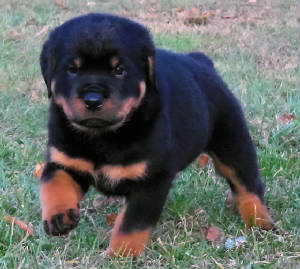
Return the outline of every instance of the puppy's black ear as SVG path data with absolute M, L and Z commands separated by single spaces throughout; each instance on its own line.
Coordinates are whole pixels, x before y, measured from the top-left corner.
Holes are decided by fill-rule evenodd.
M 50 98 L 52 94 L 51 87 L 51 83 L 55 66 L 55 59 L 54 55 L 53 50 L 50 44 L 50 42 L 52 41 L 48 40 L 44 43 L 40 57 L 40 65 L 43 77 L 47 87 L 48 91 L 48 97 Z

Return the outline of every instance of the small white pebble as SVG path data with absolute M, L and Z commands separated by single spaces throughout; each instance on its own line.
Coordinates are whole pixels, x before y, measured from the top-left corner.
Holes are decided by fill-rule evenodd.
M 236 238 L 236 242 L 239 244 L 242 244 L 246 242 L 246 236 L 241 236 Z
M 229 238 L 227 240 L 226 238 L 225 244 L 225 248 L 229 250 L 231 250 L 235 247 L 235 243 L 234 240 L 233 240 Z
M 279 236 L 277 239 L 278 242 L 284 242 L 284 240 L 283 236 Z

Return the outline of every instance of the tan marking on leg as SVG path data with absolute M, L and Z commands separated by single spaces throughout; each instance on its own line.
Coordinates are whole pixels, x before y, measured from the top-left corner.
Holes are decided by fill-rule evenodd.
M 78 209 L 78 204 L 83 195 L 82 191 L 80 187 L 72 178 L 69 174 L 62 170 L 57 170 L 52 179 L 48 181 L 43 183 L 40 187 L 40 198 L 42 210 L 42 214 L 43 220 L 50 220 L 52 216 L 60 213 L 64 213 L 70 209 Z M 63 218 L 68 218 L 67 214 Z
M 218 173 L 225 177 L 235 186 L 237 193 L 244 193 L 246 192 L 246 188 L 240 184 L 238 179 L 233 170 L 221 162 L 216 156 L 212 155 L 213 161 L 216 169 Z
M 150 228 L 141 231 L 137 231 L 129 234 L 125 234 L 120 231 L 121 224 L 122 224 L 126 208 L 124 208 L 118 216 L 115 222 L 114 228 L 113 228 L 111 236 L 109 245 L 108 252 L 110 256 L 120 256 L 124 257 L 131 256 L 136 257 L 140 255 L 143 251 L 150 237 L 151 232 Z
M 247 228 L 250 228 L 254 226 L 257 226 L 261 228 L 266 230 L 270 230 L 273 226 L 273 224 L 272 220 L 269 215 L 266 208 L 262 203 L 258 196 L 254 194 L 247 192 L 249 193 L 241 193 L 237 195 L 237 207 L 245 223 Z
M 113 69 L 114 68 L 118 66 L 116 65 L 118 65 L 120 60 L 119 59 L 118 57 L 114 56 L 110 59 L 110 63 Z
M 109 179 L 113 181 L 118 181 L 122 179 L 127 179 L 136 180 L 143 177 L 146 173 L 146 171 L 147 167 L 146 162 L 138 162 L 140 163 L 136 163 L 129 165 L 124 166 L 120 165 L 105 165 L 100 168 L 101 173 L 102 173 Z
M 65 167 L 68 167 L 81 172 L 86 172 L 92 175 L 94 174 L 94 165 L 90 162 L 81 158 L 74 158 L 70 157 L 63 152 L 60 151 L 54 147 L 50 147 L 49 151 L 50 155 L 50 160 Z
M 234 171 L 229 167 L 221 162 L 216 156 L 212 156 L 214 161 L 215 167 L 218 172 L 229 180 L 234 185 L 236 192 L 233 196 L 232 202 L 235 202 L 238 210 L 242 217 L 245 223 L 247 228 L 249 228 L 253 226 L 257 226 L 263 229 L 268 230 L 273 227 L 273 222 L 271 218 L 268 213 L 267 209 L 258 196 L 252 193 L 248 192 L 246 188 L 242 185 L 241 185 L 239 180 Z

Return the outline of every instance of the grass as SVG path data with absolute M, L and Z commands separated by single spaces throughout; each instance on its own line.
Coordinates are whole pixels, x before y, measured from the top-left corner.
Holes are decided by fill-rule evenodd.
M 209 18 L 206 26 L 186 25 L 179 17 L 175 7 L 186 9 L 194 7 L 198 1 L 124 1 L 120 0 L 106 1 L 66 1 L 65 6 L 57 5 L 54 1 L 38 0 L 11 0 L 0 4 L 0 181 L 0 268 L 221 268 L 237 268 L 250 269 L 283 268 L 294 269 L 299 268 L 299 212 L 300 208 L 299 125 L 299 25 L 298 2 L 294 0 L 258 1 L 236 1 L 226 0 L 219 3 L 211 0 L 201 1 L 200 11 L 210 11 L 213 16 Z M 147 25 L 153 33 L 157 46 L 179 51 L 200 50 L 209 55 L 215 62 L 217 68 L 229 86 L 241 101 L 254 140 L 258 149 L 261 172 L 266 184 L 266 201 L 279 232 L 266 232 L 255 229 L 246 232 L 239 216 L 225 205 L 227 187 L 223 179 L 216 175 L 210 164 L 201 171 L 192 166 L 178 176 L 175 186 L 170 193 L 167 206 L 144 254 L 135 261 L 131 259 L 102 259 L 101 254 L 108 245 L 110 227 L 106 224 L 105 215 L 119 211 L 121 205 L 116 202 L 107 207 L 96 211 L 92 205 L 97 193 L 92 190 L 82 203 L 82 218 L 78 227 L 67 237 L 49 238 L 42 232 L 38 194 L 38 182 L 32 175 L 35 164 L 43 160 L 46 136 L 47 103 L 46 90 L 41 77 L 38 61 L 41 45 L 46 35 L 35 35 L 47 25 L 50 29 L 69 18 L 90 11 L 103 11 L 126 15 Z M 15 216 L 34 226 L 35 232 L 34 237 L 26 237 L 23 231 L 2 220 L 5 215 Z M 214 244 L 207 242 L 204 235 L 205 227 L 217 225 L 224 232 L 221 240 Z M 246 243 L 232 250 L 227 250 L 224 245 L 226 238 L 234 238 L 242 235 L 248 236 Z M 295 115 L 296 119 L 287 124 L 282 124 L 277 118 L 285 114 Z M 224 13 L 233 18 L 222 19 Z M 13 31 L 20 33 L 17 38 Z

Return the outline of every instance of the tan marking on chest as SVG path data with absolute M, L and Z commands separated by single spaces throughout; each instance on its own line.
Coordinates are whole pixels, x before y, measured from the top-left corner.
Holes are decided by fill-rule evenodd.
M 116 181 L 118 181 L 122 179 L 127 179 L 136 180 L 142 178 L 146 173 L 147 166 L 145 161 L 141 162 L 140 162 L 129 165 L 124 166 L 120 165 L 106 165 L 102 166 L 100 170 L 105 176 L 111 180 Z
M 64 152 L 60 151 L 54 147 L 50 147 L 50 160 L 65 167 L 68 167 L 78 171 L 85 172 L 89 173 L 93 175 L 94 173 L 94 165 L 90 162 L 81 158 L 73 158 L 65 154 Z

